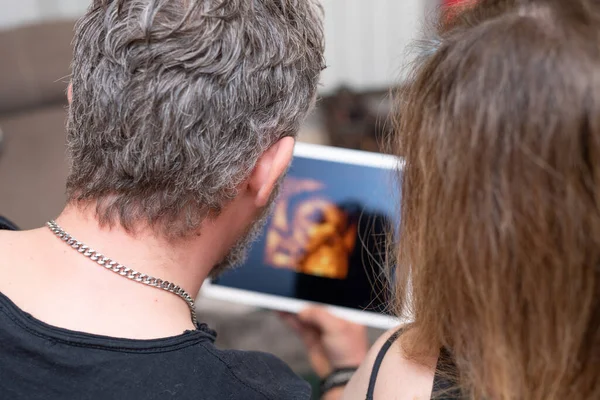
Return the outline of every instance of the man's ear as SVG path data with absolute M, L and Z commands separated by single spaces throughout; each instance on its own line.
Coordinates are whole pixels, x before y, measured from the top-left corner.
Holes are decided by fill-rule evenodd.
M 70 82 L 67 89 L 67 96 L 68 102 L 70 105 L 72 101 L 73 89 L 72 82 Z
M 295 142 L 294 138 L 290 137 L 286 137 L 281 139 L 267 150 L 259 159 L 252 173 L 248 182 L 249 188 L 255 195 L 255 205 L 258 207 L 265 207 L 269 201 L 279 179 L 286 171 L 292 159 Z

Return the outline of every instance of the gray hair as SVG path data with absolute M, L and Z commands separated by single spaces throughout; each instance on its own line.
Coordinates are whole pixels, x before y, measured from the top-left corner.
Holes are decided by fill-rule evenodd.
M 227 203 L 236 196 L 239 185 L 248 177 L 260 156 L 279 139 L 296 134 L 314 101 L 320 73 L 324 66 L 322 12 L 315 0 L 94 0 L 87 13 L 76 25 L 72 71 L 73 97 L 69 113 L 67 142 L 71 166 L 66 188 L 70 202 L 94 203 L 101 225 L 118 223 L 130 231 L 143 220 L 169 238 L 185 236 L 197 230 L 205 218 L 218 214 Z

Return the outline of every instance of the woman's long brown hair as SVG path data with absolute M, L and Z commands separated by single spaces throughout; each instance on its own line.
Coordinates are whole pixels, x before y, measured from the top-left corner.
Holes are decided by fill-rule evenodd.
M 416 359 L 430 348 L 447 347 L 457 363 L 458 383 L 468 398 L 503 399 L 600 399 L 600 2 L 591 0 L 484 0 L 443 29 L 439 46 L 419 64 L 409 87 L 402 93 L 398 116 L 398 154 L 405 158 L 396 295 L 401 312 L 413 314 L 418 340 L 404 349 Z

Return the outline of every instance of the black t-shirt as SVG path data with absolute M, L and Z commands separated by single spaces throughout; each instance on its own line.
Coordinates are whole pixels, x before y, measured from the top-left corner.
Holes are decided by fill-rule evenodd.
M 204 326 L 171 338 L 148 340 L 121 339 L 70 331 L 45 324 L 21 310 L 5 296 L 0 293 L 0 398 L 15 400 L 22 399 L 35 400 L 73 399 L 82 400 L 127 399 L 175 399 L 310 400 L 310 386 L 293 373 L 288 366 L 274 356 L 261 353 L 217 349 L 214 345 L 215 334 Z
M 215 333 L 202 324 L 197 331 L 188 331 L 176 337 L 151 340 L 136 340 L 115 338 L 71 331 L 46 324 L 21 310 L 8 298 L 0 292 L 0 399 L 48 400 L 69 399 L 86 400 L 175 399 L 228 400 L 307 400 L 311 398 L 310 386 L 296 375 L 280 360 L 270 354 L 217 349 L 214 345 Z

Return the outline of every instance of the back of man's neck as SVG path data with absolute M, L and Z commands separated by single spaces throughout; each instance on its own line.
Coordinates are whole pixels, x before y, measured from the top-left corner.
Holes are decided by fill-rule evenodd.
M 43 228 L 35 231 L 2 233 L 8 237 L 1 251 L 8 256 L 4 264 L 0 266 L 0 290 L 20 307 L 47 323 L 70 329 L 112 336 L 146 339 L 173 335 L 194 327 L 191 323 L 191 314 L 185 301 L 174 294 L 135 282 L 102 268 L 55 237 L 49 229 Z M 210 270 L 210 263 L 219 256 L 211 254 L 198 236 L 184 242 L 172 242 L 156 237 L 147 231 L 139 230 L 134 237 L 118 226 L 110 228 L 100 227 L 94 217 L 74 208 L 67 208 L 57 220 L 58 224 L 76 239 L 115 261 L 144 274 L 172 282 L 180 286 L 194 298 Z M 19 265 L 20 269 L 11 269 L 8 265 Z
M 78 240 L 116 261 L 140 272 L 149 275 L 177 284 L 191 294 L 195 295 L 219 258 L 217 254 L 211 254 L 210 244 L 204 243 L 204 235 L 193 235 L 188 238 L 176 240 L 168 240 L 159 236 L 150 228 L 138 227 L 133 234 L 128 232 L 117 223 L 109 227 L 100 225 L 92 212 L 87 208 L 82 210 L 69 205 L 57 219 L 62 228 Z

